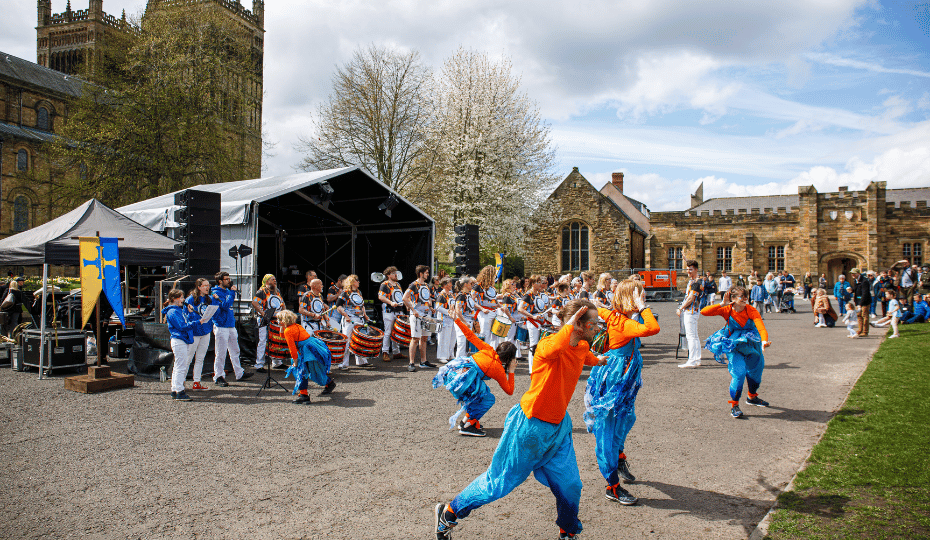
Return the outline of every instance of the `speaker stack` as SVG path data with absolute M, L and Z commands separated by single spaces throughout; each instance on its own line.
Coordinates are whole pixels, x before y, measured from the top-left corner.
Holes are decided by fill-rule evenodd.
M 189 189 L 175 194 L 175 205 L 182 207 L 176 213 L 176 220 L 180 225 L 176 238 L 175 254 L 177 258 L 171 270 L 174 275 L 188 275 L 192 278 L 205 277 L 212 279 L 219 270 L 220 266 L 221 232 L 220 218 L 221 212 L 221 194 L 217 193 Z

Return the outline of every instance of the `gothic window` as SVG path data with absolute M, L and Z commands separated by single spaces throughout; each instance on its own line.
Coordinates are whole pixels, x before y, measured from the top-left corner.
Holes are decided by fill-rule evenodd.
M 773 272 L 785 270 L 785 246 L 768 246 L 768 271 Z
M 48 110 L 44 107 L 40 107 L 37 112 L 36 128 L 45 131 L 49 131 L 49 115 Z
M 909 243 L 906 243 L 902 244 L 902 258 L 905 259 L 910 260 L 911 256 L 911 244 Z
M 17 172 L 28 172 L 28 152 L 24 149 L 20 149 L 17 153 Z
M 922 243 L 913 243 L 913 255 L 911 263 L 919 266 L 923 264 L 922 257 Z
M 669 268 L 679 270 L 683 269 L 683 247 L 668 247 L 668 262 Z
M 732 246 L 721 246 L 716 248 L 717 256 L 717 271 L 719 272 L 723 271 L 732 272 Z
M 589 270 L 589 230 L 587 226 L 578 222 L 573 222 L 563 227 L 562 232 L 562 271 L 584 271 Z
M 29 227 L 29 208 L 30 204 L 29 199 L 25 196 L 21 195 L 15 198 L 13 206 L 13 232 L 19 232 L 27 230 Z

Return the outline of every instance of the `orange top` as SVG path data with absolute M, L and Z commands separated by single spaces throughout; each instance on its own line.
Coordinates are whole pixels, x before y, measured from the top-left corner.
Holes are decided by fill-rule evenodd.
M 310 334 L 299 324 L 290 324 L 284 331 L 283 334 L 286 340 L 292 359 L 297 360 L 299 355 L 296 343 L 309 338 Z
M 590 350 L 588 342 L 582 339 L 574 348 L 570 344 L 570 336 L 573 330 L 573 325 L 565 324 L 558 332 L 539 342 L 533 358 L 533 368 L 530 387 L 520 400 L 521 407 L 527 418 L 535 418 L 553 424 L 559 424 L 564 417 L 584 365 L 592 366 L 598 364 L 599 360 Z
M 713 304 L 701 309 L 701 315 L 710 316 L 718 315 L 727 320 L 731 317 L 744 327 L 749 318 L 753 320 L 763 342 L 769 341 L 767 331 L 760 315 L 756 309 L 747 305 L 741 312 L 736 312 L 731 305 L 724 306 Z
M 609 341 L 609 345 L 611 349 L 620 348 L 634 338 L 651 336 L 659 333 L 660 328 L 650 308 L 647 308 L 641 312 L 645 324 L 641 324 L 618 311 L 614 311 L 602 308 L 598 308 L 598 314 L 606 321 L 607 325 Z
M 514 391 L 514 374 L 506 372 L 495 349 L 483 341 L 469 328 L 459 320 L 455 318 L 455 323 L 463 333 L 468 340 L 480 350 L 471 356 L 485 375 L 497 381 L 500 386 L 508 395 L 512 395 Z

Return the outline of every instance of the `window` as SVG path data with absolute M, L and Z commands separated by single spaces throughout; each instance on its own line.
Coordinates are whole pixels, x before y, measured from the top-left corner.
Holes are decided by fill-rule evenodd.
M 910 260 L 911 256 L 911 244 L 909 243 L 904 243 L 902 246 L 902 258 L 905 259 Z
M 30 203 L 27 197 L 21 195 L 15 198 L 13 206 L 13 232 L 19 232 L 27 230 L 29 227 L 29 209 Z
M 679 270 L 683 269 L 683 247 L 668 247 L 668 262 L 669 268 Z
M 775 271 L 781 271 L 785 269 L 785 246 L 768 246 L 768 271 L 774 272 Z
M 24 149 L 20 149 L 17 153 L 17 171 L 22 172 L 28 172 L 28 152 Z
M 922 257 L 922 243 L 913 243 L 913 256 L 911 262 L 913 264 L 919 265 L 919 266 L 923 264 Z
M 717 248 L 717 271 L 719 272 L 723 271 L 732 272 L 732 246 L 722 246 Z
M 580 271 L 589 270 L 589 230 L 587 226 L 578 222 L 574 222 L 562 228 L 562 271 Z
M 40 130 L 49 131 L 49 114 L 47 109 L 43 107 L 40 107 L 37 112 L 36 128 Z

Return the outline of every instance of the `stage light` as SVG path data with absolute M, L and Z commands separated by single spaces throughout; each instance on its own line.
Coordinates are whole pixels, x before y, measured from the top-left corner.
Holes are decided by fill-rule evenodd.
M 388 218 L 392 217 L 392 211 L 399 203 L 399 201 L 394 193 L 391 193 L 387 199 L 378 206 L 378 210 L 383 211 Z

